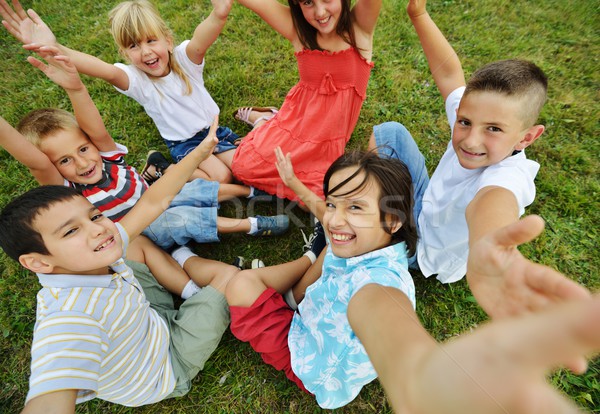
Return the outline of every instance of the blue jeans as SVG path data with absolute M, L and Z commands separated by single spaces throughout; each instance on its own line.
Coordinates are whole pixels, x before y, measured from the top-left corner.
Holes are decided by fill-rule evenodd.
M 414 202 L 413 212 L 415 222 L 418 227 L 418 220 L 422 207 L 422 201 L 423 195 L 429 183 L 429 178 L 425 163 L 425 160 L 416 143 L 409 132 L 402 124 L 395 122 L 388 122 L 375 126 L 373 129 L 377 150 L 379 155 L 399 159 L 407 166 L 413 180 Z M 417 268 L 416 255 L 409 258 L 409 264 L 411 268 Z
M 206 243 L 219 241 L 217 230 L 218 191 L 219 187 L 219 182 L 196 179 L 184 185 L 184 186 L 171 202 L 169 207 L 153 222 L 142 233 L 161 248 L 166 249 L 174 244 L 183 245 L 193 240 L 199 243 Z
M 210 128 L 205 128 L 192 137 L 182 141 L 176 141 L 164 140 L 170 152 L 171 156 L 175 163 L 181 161 L 184 157 L 204 140 L 208 134 Z M 216 134 L 219 142 L 217 144 L 215 148 L 214 154 L 218 154 L 227 151 L 232 150 L 237 148 L 234 141 L 240 137 L 229 128 L 219 126 Z

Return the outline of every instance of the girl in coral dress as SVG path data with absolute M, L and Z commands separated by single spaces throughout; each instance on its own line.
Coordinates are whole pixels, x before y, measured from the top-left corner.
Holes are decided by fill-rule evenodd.
M 239 108 L 235 117 L 255 127 L 242 141 L 235 153 L 232 164 L 233 174 L 242 182 L 283 198 L 296 200 L 297 196 L 282 183 L 275 165 L 276 161 L 274 149 L 279 146 L 284 153 L 291 153 L 297 176 L 310 190 L 323 197 L 322 183 L 325 172 L 332 162 L 342 154 L 357 122 L 361 107 L 366 95 L 368 81 L 373 64 L 371 60 L 373 34 L 381 6 L 381 0 L 358 0 L 351 9 L 350 0 L 288 0 L 289 7 L 272 0 L 239 0 L 240 4 L 254 11 L 274 29 L 292 43 L 298 64 L 300 80 L 288 93 L 279 111 L 272 108 Z

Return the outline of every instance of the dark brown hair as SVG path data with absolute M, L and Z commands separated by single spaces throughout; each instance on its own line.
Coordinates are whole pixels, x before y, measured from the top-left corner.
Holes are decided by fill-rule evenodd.
M 353 151 L 342 155 L 333 163 L 325 174 L 323 187 L 325 197 L 337 191 L 362 172 L 364 176 L 362 184 L 339 195 L 350 194 L 363 188 L 370 183 L 374 182 L 378 185 L 380 192 L 379 210 L 382 227 L 391 235 L 393 243 L 405 242 L 410 256 L 416 252 L 417 230 L 413 215 L 413 189 L 411 175 L 406 165 L 397 159 L 379 157 L 374 151 L 366 152 Z M 333 173 L 346 168 L 357 168 L 350 176 L 333 188 L 329 188 L 329 182 Z M 385 215 L 390 215 L 402 224 L 400 229 L 393 234 L 390 227 L 395 222 L 389 223 Z

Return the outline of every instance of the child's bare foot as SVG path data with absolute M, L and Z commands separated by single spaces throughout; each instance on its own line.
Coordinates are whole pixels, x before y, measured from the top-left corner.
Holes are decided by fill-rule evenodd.
M 233 114 L 234 118 L 244 123 L 253 128 L 261 125 L 265 122 L 269 120 L 278 112 L 277 108 L 273 107 L 241 107 L 236 110 Z

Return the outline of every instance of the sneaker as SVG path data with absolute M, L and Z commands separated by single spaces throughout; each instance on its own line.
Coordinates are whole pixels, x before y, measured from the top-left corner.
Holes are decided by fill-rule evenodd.
M 256 215 L 258 230 L 250 235 L 255 236 L 274 236 L 283 234 L 288 228 L 289 224 L 289 219 L 287 215 L 268 216 L 264 216 Z
M 251 268 L 254 269 L 261 268 L 265 267 L 265 265 L 263 261 L 259 259 L 253 259 L 251 264 Z
M 231 264 L 241 270 L 243 270 L 245 266 L 245 258 L 241 256 L 237 256 L 232 262 Z
M 326 245 L 326 240 L 324 230 L 322 224 L 317 220 L 314 228 L 312 233 L 307 237 L 305 233 L 301 230 L 303 238 L 305 243 L 303 247 L 303 252 L 305 253 L 311 250 L 317 258 Z

